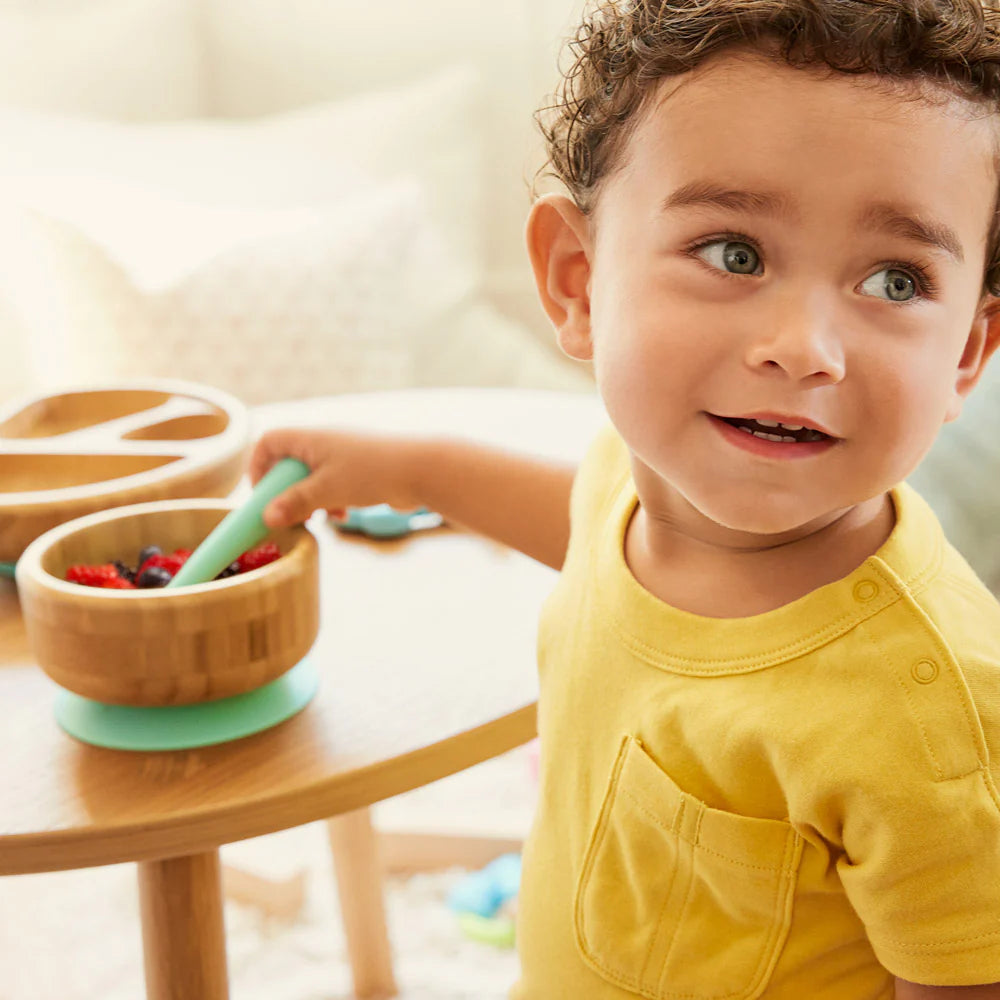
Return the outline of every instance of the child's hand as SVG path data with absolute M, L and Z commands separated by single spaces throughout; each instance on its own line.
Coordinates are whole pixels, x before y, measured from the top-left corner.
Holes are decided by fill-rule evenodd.
M 263 514 L 264 524 L 273 529 L 303 522 L 318 508 L 341 517 L 347 506 L 367 506 L 385 502 L 402 509 L 419 506 L 419 501 L 412 494 L 415 488 L 409 472 L 416 466 L 411 457 L 415 450 L 415 442 L 390 437 L 348 432 L 288 428 L 267 432 L 259 439 L 250 458 L 249 475 L 253 485 L 282 457 L 298 458 L 311 469 L 310 475 L 287 489 L 267 505 Z

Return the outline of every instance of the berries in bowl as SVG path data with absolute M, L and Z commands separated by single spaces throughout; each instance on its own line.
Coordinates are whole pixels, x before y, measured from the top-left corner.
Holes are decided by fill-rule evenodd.
M 234 507 L 230 501 L 181 499 L 133 505 L 92 514 L 55 527 L 31 543 L 18 561 L 16 575 L 24 620 L 32 650 L 40 666 L 57 684 L 86 698 L 109 704 L 140 706 L 181 705 L 212 701 L 253 690 L 281 676 L 303 658 L 317 637 L 319 619 L 318 543 L 304 525 L 275 531 L 267 541 L 266 561 L 248 557 L 242 568 L 227 567 L 214 581 L 182 587 L 140 586 L 127 576 L 170 568 L 199 545 Z M 67 579 L 71 567 L 90 567 L 91 581 Z M 160 554 L 146 552 L 141 564 L 137 557 L 154 544 Z
M 153 545 L 141 549 L 133 568 L 118 558 L 111 563 L 97 565 L 79 564 L 68 566 L 65 579 L 78 584 L 106 589 L 145 589 L 166 587 L 191 555 L 192 549 L 178 549 L 166 554 L 159 546 Z M 216 576 L 216 580 L 224 579 L 259 568 L 281 557 L 281 552 L 274 542 L 266 542 L 243 553 Z

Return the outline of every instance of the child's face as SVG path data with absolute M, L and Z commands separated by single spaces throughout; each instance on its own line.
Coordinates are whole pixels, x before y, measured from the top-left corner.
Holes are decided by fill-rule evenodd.
M 727 53 L 686 77 L 664 81 L 661 100 L 645 113 L 627 144 L 623 166 L 606 180 L 591 223 L 573 222 L 586 256 L 586 308 L 568 311 L 559 335 L 566 353 L 594 359 L 596 378 L 609 413 L 647 478 L 679 491 L 701 514 L 731 529 L 768 534 L 789 531 L 881 494 L 907 476 L 929 449 L 943 421 L 954 419 L 997 339 L 979 313 L 988 224 L 996 190 L 991 121 L 969 121 L 948 104 L 939 107 L 878 92 L 867 78 L 824 77 L 756 58 Z M 819 450 L 784 443 L 748 449 L 716 417 L 787 415 L 789 423 L 821 426 L 838 439 Z M 771 212 L 758 197 L 664 207 L 671 197 L 692 185 L 780 196 L 788 213 Z M 902 216 L 917 219 L 952 247 L 930 246 Z

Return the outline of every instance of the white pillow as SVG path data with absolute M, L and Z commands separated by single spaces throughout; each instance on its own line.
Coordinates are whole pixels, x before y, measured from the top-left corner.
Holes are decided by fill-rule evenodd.
M 480 68 L 477 121 L 484 132 L 485 157 L 480 176 L 489 196 L 485 203 L 486 281 L 498 300 L 531 298 L 534 290 L 524 268 L 524 222 L 530 207 L 529 182 L 541 162 L 541 143 L 531 116 L 556 83 L 556 43 L 579 0 L 379 0 L 376 15 L 371 5 L 320 0 L 206 0 L 206 40 L 210 56 L 209 101 L 214 113 L 226 116 L 256 115 L 405 81 L 461 58 Z
M 204 0 L 45 0 L 5 0 L 0 10 L 0 103 L 58 112 L 87 114 L 126 119 L 160 119 L 195 116 L 204 112 L 204 43 L 201 30 Z
M 172 285 L 152 289 L 139 287 L 105 249 L 67 222 L 35 213 L 36 238 L 32 254 L 39 275 L 20 286 L 19 310 L 38 321 L 31 332 L 37 377 L 51 387 L 66 383 L 149 377 L 175 377 L 216 385 L 252 404 L 338 392 L 411 386 L 422 330 L 434 328 L 473 291 L 461 268 L 455 265 L 428 217 L 423 192 L 414 181 L 403 181 L 310 213 L 269 211 L 242 216 L 242 236 L 179 275 Z M 189 205 L 183 207 L 190 220 L 195 210 Z
M 195 204 L 219 208 L 288 209 L 338 201 L 360 187 L 402 177 L 416 177 L 426 189 L 432 214 L 462 262 L 478 280 L 483 270 L 482 118 L 477 114 L 478 73 L 470 67 L 454 66 L 408 85 L 251 120 L 202 120 L 133 125 L 0 109 L 0 191 L 69 221 L 112 250 L 137 279 L 148 283 L 157 266 L 145 258 L 163 256 L 145 237 L 142 220 L 122 209 L 133 188 L 140 196 L 149 190 Z M 192 231 L 188 244 L 196 244 L 200 234 Z

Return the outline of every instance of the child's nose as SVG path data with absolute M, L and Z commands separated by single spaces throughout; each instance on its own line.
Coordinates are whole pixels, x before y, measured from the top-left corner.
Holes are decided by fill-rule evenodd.
M 844 350 L 830 303 L 821 297 L 797 298 L 786 296 L 764 315 L 755 317 L 756 330 L 751 333 L 746 352 L 746 362 L 753 369 L 768 368 L 779 369 L 795 380 L 810 379 L 833 383 L 841 381 L 845 374 Z

